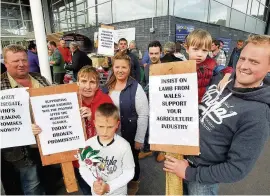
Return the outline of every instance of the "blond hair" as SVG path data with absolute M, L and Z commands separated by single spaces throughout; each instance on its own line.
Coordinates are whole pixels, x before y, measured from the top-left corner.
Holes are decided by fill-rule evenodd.
M 201 29 L 197 29 L 193 31 L 187 36 L 185 46 L 186 44 L 186 48 L 189 48 L 191 46 L 195 46 L 199 48 L 204 48 L 208 50 L 211 50 L 212 42 L 212 38 L 209 32 L 205 30 Z
M 248 39 L 246 40 L 246 44 L 251 43 L 256 44 L 254 45 L 261 44 L 269 44 L 270 46 L 270 36 L 268 35 L 249 35 Z
M 249 35 L 249 36 L 245 43 L 245 46 L 250 43 L 254 44 L 255 45 L 268 45 L 268 51 L 270 51 L 270 37 L 269 35 Z M 270 59 L 270 52 L 269 53 L 269 61 Z
M 79 70 L 77 77 L 78 82 L 81 78 L 86 78 L 90 79 L 94 78 L 95 79 L 97 84 L 99 85 L 100 78 L 99 74 L 94 67 L 90 66 L 91 65 L 87 65 L 83 67 Z
M 129 56 L 127 54 L 127 50 L 123 50 L 125 51 L 121 51 L 117 52 L 115 56 L 113 57 L 112 61 L 113 67 L 115 63 L 115 60 L 126 60 L 124 61 L 128 62 L 129 67 L 131 70 L 131 60 Z M 116 83 L 116 78 L 114 72 L 113 72 L 110 77 L 107 83 L 106 84 L 106 85 L 108 88 L 110 90 L 114 88 Z
M 16 53 L 21 52 L 25 52 L 27 55 L 25 48 L 23 46 L 19 45 L 12 44 L 10 45 L 9 45 L 5 47 L 4 46 L 3 52 L 3 56 L 4 60 L 6 60 L 6 56 L 7 52 L 12 51 L 10 52 Z

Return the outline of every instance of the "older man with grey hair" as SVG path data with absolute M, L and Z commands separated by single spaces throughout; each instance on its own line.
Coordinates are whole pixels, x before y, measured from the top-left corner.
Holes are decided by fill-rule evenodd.
M 174 55 L 176 48 L 176 47 L 174 42 L 167 42 L 164 46 L 164 53 L 165 55 L 160 59 L 161 63 L 173 62 L 178 61 L 182 61 L 182 59 L 178 58 Z
M 137 44 L 136 44 L 135 40 L 132 40 L 129 44 L 129 49 L 130 53 L 132 53 L 136 56 L 138 60 L 141 59 L 142 59 L 142 55 L 141 51 L 137 48 Z
M 71 42 L 69 45 L 71 53 L 72 53 L 72 64 L 66 65 L 65 69 L 66 68 L 68 70 L 72 70 L 74 75 L 74 77 L 77 81 L 77 75 L 79 71 L 83 66 L 90 65 L 90 66 L 92 65 L 92 61 L 87 55 L 87 54 L 79 49 L 79 44 L 75 42 Z

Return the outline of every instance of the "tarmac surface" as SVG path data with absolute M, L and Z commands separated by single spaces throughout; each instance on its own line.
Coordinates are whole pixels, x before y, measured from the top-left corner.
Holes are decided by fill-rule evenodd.
M 264 150 L 261 155 L 255 166 L 248 176 L 243 180 L 239 182 L 230 184 L 220 184 L 219 194 L 222 195 L 270 195 L 270 141 L 269 139 L 265 146 Z M 140 186 L 139 192 L 136 195 L 165 195 L 165 174 L 162 170 L 163 166 L 163 163 L 157 163 L 154 156 L 153 156 L 140 160 L 141 169 Z M 56 192 L 61 195 L 67 195 L 64 185 Z M 74 193 L 69 195 L 82 195 L 81 191 Z

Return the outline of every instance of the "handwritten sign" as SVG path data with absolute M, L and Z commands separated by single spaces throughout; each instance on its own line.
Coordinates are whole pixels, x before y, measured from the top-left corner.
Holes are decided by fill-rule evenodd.
M 39 137 L 42 149 L 43 155 L 53 154 L 55 153 L 68 151 L 77 149 L 85 146 L 84 135 L 79 109 L 77 95 L 74 91 L 74 93 L 66 93 L 50 95 L 31 97 L 31 102 L 36 123 L 43 130 Z
M 149 144 L 167 144 L 174 145 L 195 146 L 199 146 L 198 107 L 198 98 L 197 75 L 196 73 L 187 73 L 185 74 L 178 74 L 166 75 L 150 76 L 149 83 L 150 87 L 149 91 L 150 103 L 150 135 Z
M 0 103 L 1 101 L 0 116 L 0 121 L 1 129 L 0 127 L 1 133 L 0 131 L 1 137 L 1 148 L 15 147 L 18 146 L 31 145 L 36 143 L 35 137 L 32 132 L 31 124 L 31 120 L 29 106 L 29 94 L 26 90 L 26 88 L 17 88 L 15 89 L 1 90 Z
M 114 54 L 114 30 L 112 29 L 103 28 L 99 28 L 98 41 L 98 54 L 108 56 L 113 56 Z

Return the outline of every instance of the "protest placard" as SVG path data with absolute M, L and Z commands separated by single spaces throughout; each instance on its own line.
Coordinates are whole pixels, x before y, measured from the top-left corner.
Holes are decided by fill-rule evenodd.
M 1 90 L 0 102 L 1 102 L 0 114 L 1 136 L 1 148 L 6 148 L 19 146 L 30 145 L 37 143 L 36 142 L 35 138 L 32 132 L 31 124 L 31 120 L 29 106 L 29 94 L 26 90 L 26 88 L 17 88 L 13 89 Z
M 76 92 L 71 93 L 65 93 L 50 95 L 31 97 L 31 102 L 35 119 L 36 124 L 38 124 L 43 131 L 39 135 L 43 155 L 55 154 L 55 153 L 68 151 L 72 150 L 76 150 L 85 146 L 84 139 L 83 129 L 81 125 L 82 124 L 79 109 L 78 101 Z
M 65 186 L 68 193 L 78 191 L 78 188 L 76 180 L 73 166 L 71 161 L 78 160 L 74 157 L 77 153 L 77 149 L 75 150 L 68 151 L 56 153 L 55 154 L 43 155 L 43 150 L 41 146 L 41 139 L 38 135 L 37 142 L 39 149 L 42 162 L 42 165 L 50 165 L 60 163 L 64 179 Z M 78 84 L 67 84 L 65 85 L 60 85 L 41 88 L 29 89 L 29 93 L 31 97 L 53 95 L 55 98 L 57 94 L 72 93 L 78 93 Z M 79 129 L 83 128 L 84 132 L 83 131 L 84 138 L 86 137 L 85 126 L 84 121 L 79 120 L 78 127 L 73 127 L 72 131 L 75 129 Z M 67 105 L 62 107 L 68 107 L 67 103 L 72 101 L 72 106 L 76 106 L 74 100 L 67 99 L 67 101 L 64 101 Z M 77 106 L 81 105 L 81 100 L 80 96 L 76 96 L 78 97 L 77 102 Z M 33 120 L 37 125 L 36 120 L 37 116 L 33 116 Z M 69 116 L 69 109 L 66 108 L 65 110 Z M 79 139 L 81 139 L 81 134 L 75 136 L 79 136 Z M 59 121 L 65 120 L 66 119 L 60 119 Z M 71 119 L 72 122 L 76 119 Z M 51 130 L 46 130 L 52 132 L 52 127 Z M 63 116 L 67 116 L 64 113 Z M 52 121 L 58 121 L 56 119 Z M 66 97 L 61 97 L 64 99 Z M 80 116 L 79 114 L 76 116 Z M 54 132 L 60 132 L 59 131 Z
M 149 137 L 150 149 L 154 151 L 160 151 L 167 152 L 167 154 L 178 159 L 183 159 L 183 155 L 199 155 L 199 130 L 198 107 L 198 89 L 196 69 L 196 61 L 186 61 L 184 62 L 175 62 L 159 64 L 154 64 L 150 66 L 149 90 L 150 110 L 150 124 Z M 166 195 L 183 195 L 183 181 L 173 173 L 166 172 Z
M 124 29 L 119 29 L 114 31 L 114 40 L 117 44 L 119 40 L 119 39 L 124 38 L 128 41 L 128 45 L 132 40 L 135 40 L 135 28 L 126 28 Z
M 113 29 L 105 28 L 99 28 L 98 39 L 98 51 L 97 53 L 101 55 L 109 56 L 113 56 L 114 54 L 114 31 Z
M 169 145 L 175 146 L 170 150 L 165 148 L 161 151 L 175 152 L 175 147 L 178 145 L 178 153 L 183 154 L 199 154 L 199 130 L 198 107 L 198 90 L 196 68 L 196 64 L 191 61 L 186 62 L 177 62 L 157 64 L 150 66 L 149 90 L 150 108 L 150 133 L 149 142 L 150 144 Z M 183 150 L 187 148 L 187 151 Z M 193 152 L 190 151 L 192 148 Z M 181 146 L 181 151 L 179 146 Z

